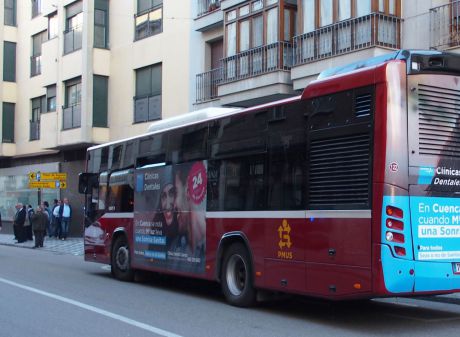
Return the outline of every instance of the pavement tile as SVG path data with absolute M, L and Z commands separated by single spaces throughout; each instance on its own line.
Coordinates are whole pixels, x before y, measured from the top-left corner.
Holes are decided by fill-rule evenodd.
M 37 249 L 58 253 L 75 255 L 80 256 L 84 255 L 83 238 L 67 238 L 65 241 L 54 238 L 50 238 L 46 237 L 44 241 L 44 247 Z M 27 241 L 23 243 L 15 243 L 14 235 L 10 234 L 0 234 L 0 245 L 5 245 L 18 247 L 23 248 L 28 248 L 32 249 L 34 246 L 34 241 Z

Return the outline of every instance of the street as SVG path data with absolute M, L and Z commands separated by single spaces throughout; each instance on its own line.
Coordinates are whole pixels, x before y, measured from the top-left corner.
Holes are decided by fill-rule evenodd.
M 33 336 L 99 336 L 256 336 L 322 336 L 457 336 L 460 328 L 460 297 L 412 299 L 396 298 L 338 304 L 298 297 L 263 303 L 254 308 L 248 309 L 235 308 L 226 304 L 217 284 L 194 280 L 150 274 L 144 276 L 136 283 L 124 283 L 112 279 L 108 266 L 84 262 L 81 256 L 7 246 L 0 246 L 0 335 L 12 337 Z

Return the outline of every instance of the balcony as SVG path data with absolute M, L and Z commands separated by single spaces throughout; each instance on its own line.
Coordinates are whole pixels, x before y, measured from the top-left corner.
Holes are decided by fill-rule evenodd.
M 198 1 L 197 6 L 197 18 L 208 14 L 219 9 L 220 9 L 220 5 L 221 1 L 219 0 L 196 0 Z
M 30 120 L 30 135 L 29 139 L 30 141 L 39 140 L 40 138 L 40 121 L 34 121 Z
M 82 27 L 76 27 L 74 28 L 64 32 L 64 55 L 80 49 L 82 48 Z
M 207 72 L 196 75 L 196 102 L 199 103 L 210 101 L 218 97 L 218 84 L 222 82 L 222 72 L 223 68 L 218 68 Z
M 31 73 L 30 75 L 31 77 L 36 76 L 41 74 L 42 57 L 41 55 L 37 55 L 35 56 L 31 56 Z
M 255 104 L 256 99 L 261 103 L 270 96 L 273 99 L 292 95 L 292 88 L 289 71 L 292 64 L 292 44 L 287 42 L 277 42 L 272 44 L 251 49 L 221 60 L 222 67 L 203 73 L 197 75 L 196 80 L 196 103 L 205 103 L 217 98 L 221 99 L 221 104 L 237 104 L 249 106 Z M 244 90 L 244 94 L 240 93 Z M 224 100 L 222 96 L 226 96 Z
M 397 17 L 376 13 L 365 16 L 344 21 L 328 26 L 323 27 L 314 31 L 294 37 L 294 66 L 315 62 L 319 60 L 333 57 L 376 46 L 396 49 L 400 48 L 401 19 Z
M 81 126 L 81 104 L 77 104 L 69 107 L 63 107 L 63 130 L 65 130 L 82 127 Z
M 445 50 L 451 48 L 460 46 L 460 1 L 454 1 L 451 3 L 430 9 L 430 49 Z

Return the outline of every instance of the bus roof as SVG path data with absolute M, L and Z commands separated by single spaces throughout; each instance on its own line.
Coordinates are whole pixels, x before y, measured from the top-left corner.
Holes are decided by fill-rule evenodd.
M 203 109 L 158 121 L 151 124 L 148 129 L 148 132 L 131 137 L 93 146 L 88 148 L 87 151 L 91 151 L 96 149 L 113 145 L 140 138 L 149 135 L 185 126 L 191 125 L 216 119 L 220 117 L 229 116 L 242 112 L 248 112 L 277 106 L 278 105 L 300 100 L 301 96 L 297 96 L 291 97 L 281 100 L 267 103 L 247 108 L 218 108 L 216 107 Z
M 362 60 L 345 65 L 332 68 L 322 71 L 319 75 L 317 79 L 318 80 L 324 79 L 332 76 L 349 73 L 357 70 L 374 66 L 393 60 L 405 60 L 407 64 L 407 74 L 411 74 L 421 72 L 438 71 L 447 72 L 456 72 L 460 71 L 460 65 L 458 62 L 458 54 L 451 53 L 432 50 L 398 50 L 390 53 Z M 416 66 L 411 63 L 413 62 L 417 63 Z

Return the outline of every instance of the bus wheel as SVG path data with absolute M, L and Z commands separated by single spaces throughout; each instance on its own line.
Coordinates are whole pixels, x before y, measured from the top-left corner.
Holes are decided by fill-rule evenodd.
M 130 263 L 130 259 L 129 248 L 126 238 L 123 236 L 119 236 L 115 241 L 113 246 L 111 258 L 111 270 L 113 275 L 118 279 L 124 281 L 134 281 L 134 270 L 131 269 Z
M 225 252 L 221 277 L 221 282 L 222 290 L 228 302 L 232 305 L 243 307 L 251 306 L 254 302 L 256 293 L 253 287 L 253 277 L 252 268 L 248 252 L 245 246 L 241 243 L 234 243 Z

